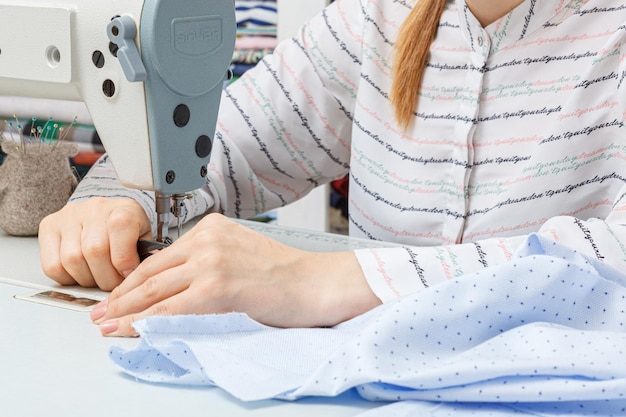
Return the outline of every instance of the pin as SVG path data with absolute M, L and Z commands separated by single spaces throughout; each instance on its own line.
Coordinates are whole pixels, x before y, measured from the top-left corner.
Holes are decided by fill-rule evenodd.
M 18 116 L 14 114 L 11 120 L 2 120 L 3 127 L 0 130 L 0 138 L 8 142 L 15 143 L 16 148 L 26 154 L 28 144 L 36 144 L 39 146 L 46 145 L 50 145 L 53 149 L 57 147 L 58 143 L 69 139 L 73 128 L 78 123 L 78 119 L 77 115 L 67 126 L 56 121 L 50 116 L 43 125 L 38 124 L 38 119 L 34 116 L 29 120 L 30 128 L 25 127 Z

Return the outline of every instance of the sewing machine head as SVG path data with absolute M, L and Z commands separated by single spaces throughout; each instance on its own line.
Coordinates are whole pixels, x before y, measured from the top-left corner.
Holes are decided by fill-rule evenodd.
M 9 95 L 84 101 L 119 178 L 126 186 L 156 191 L 159 220 L 159 240 L 167 237 L 167 216 L 170 210 L 170 196 L 181 196 L 204 185 L 223 84 L 227 76 L 237 33 L 233 0 L 111 0 L 94 2 L 89 0 L 0 0 L 0 95 Z

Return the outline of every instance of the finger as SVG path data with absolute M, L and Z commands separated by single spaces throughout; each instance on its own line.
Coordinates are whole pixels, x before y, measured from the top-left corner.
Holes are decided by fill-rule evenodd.
M 150 229 L 148 221 L 142 221 L 145 216 L 142 208 L 139 214 L 135 213 L 131 210 L 123 209 L 119 209 L 112 212 L 107 221 L 107 231 L 110 241 L 110 256 L 112 265 L 122 277 L 127 277 L 132 271 L 136 269 L 140 262 L 139 256 L 137 252 L 137 241 L 147 232 L 143 229 Z
M 98 223 L 82 228 L 81 245 L 83 255 L 90 271 L 98 287 L 105 291 L 110 291 L 121 283 L 123 278 L 111 262 L 109 236 L 108 238 L 106 226 Z
M 77 283 L 63 266 L 61 259 L 61 233 L 54 227 L 49 225 L 45 218 L 41 223 L 38 238 L 40 249 L 40 261 L 44 274 L 52 279 L 62 285 L 75 285 Z
M 139 336 L 132 324 L 149 316 L 168 316 L 176 314 L 172 308 L 173 305 L 184 303 L 184 297 L 182 295 L 178 295 L 155 305 L 140 313 L 132 314 L 116 319 L 108 320 L 98 325 L 102 336 L 132 337 Z
M 133 291 L 142 285 L 149 279 L 163 274 L 167 277 L 165 273 L 174 269 L 185 263 L 186 257 L 175 247 L 176 243 L 172 244 L 174 245 L 165 248 L 155 253 L 141 263 L 131 274 L 127 276 L 121 284 L 112 291 L 109 300 L 113 301 L 124 296 Z M 184 274 L 180 274 L 179 277 L 184 277 Z
M 84 287 L 96 287 L 96 281 L 92 274 L 88 264 L 84 256 L 82 249 L 82 224 L 66 224 L 60 244 L 60 256 L 61 262 L 64 268 L 73 278 L 78 284 Z
M 113 319 L 119 319 L 130 315 L 134 315 L 149 311 L 153 311 L 154 307 L 166 300 L 175 299 L 181 293 L 188 289 L 188 281 L 180 278 L 180 268 L 176 268 L 152 277 L 148 279 L 142 284 L 121 297 L 113 299 L 109 298 L 106 304 L 106 312 L 103 317 L 95 321 L 96 324 L 104 323 Z M 185 306 L 180 306 L 177 310 L 182 311 Z

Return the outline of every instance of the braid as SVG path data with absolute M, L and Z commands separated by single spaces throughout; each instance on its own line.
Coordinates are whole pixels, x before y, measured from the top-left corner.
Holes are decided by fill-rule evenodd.
M 402 25 L 395 46 L 395 54 L 396 58 L 393 68 L 393 81 L 390 94 L 390 99 L 394 108 L 395 117 L 398 123 L 406 129 L 409 125 L 415 112 L 424 69 L 429 53 L 429 48 L 436 35 L 442 13 L 447 0 L 417 0 L 416 4 Z

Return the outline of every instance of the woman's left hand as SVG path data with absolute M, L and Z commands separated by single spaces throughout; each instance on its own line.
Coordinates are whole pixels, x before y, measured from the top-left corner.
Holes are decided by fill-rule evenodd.
M 252 318 L 264 324 L 277 327 L 302 327 L 331 326 L 356 316 L 377 306 L 380 302 L 367 283 L 354 253 L 350 252 L 317 253 L 305 251 L 288 246 L 249 229 L 218 214 L 210 214 L 170 246 L 149 257 L 116 288 L 112 292 L 109 298 L 95 307 L 91 314 L 92 320 L 99 325 L 103 336 L 136 336 L 132 323 L 147 316 L 158 315 L 222 313 L 230 312 L 245 312 Z

